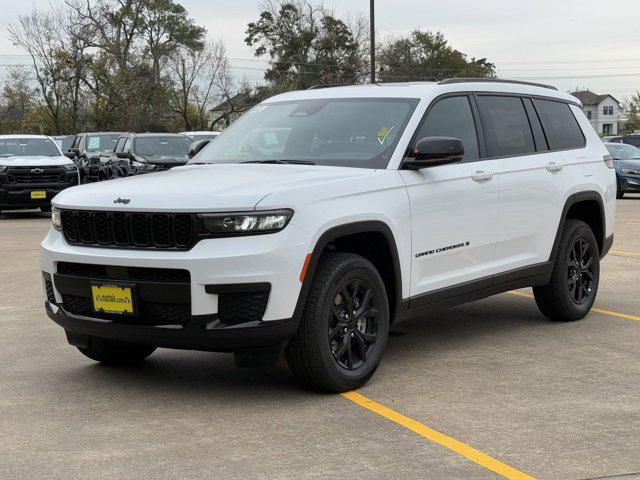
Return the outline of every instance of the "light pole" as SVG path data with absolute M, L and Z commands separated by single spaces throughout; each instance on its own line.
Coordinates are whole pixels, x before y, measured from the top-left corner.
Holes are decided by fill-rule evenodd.
M 370 77 L 371 84 L 376 84 L 376 76 L 375 53 L 375 19 L 374 4 L 374 0 L 370 0 L 370 57 L 370 71 L 371 79 Z

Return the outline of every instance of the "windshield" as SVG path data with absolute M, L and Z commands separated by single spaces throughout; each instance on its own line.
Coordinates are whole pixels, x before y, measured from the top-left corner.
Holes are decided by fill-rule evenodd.
M 61 154 L 53 141 L 47 138 L 7 138 L 3 139 L 0 139 L 0 157 L 25 156 L 58 156 Z
M 121 135 L 117 133 L 114 134 L 87 135 L 87 145 L 86 150 L 90 152 L 93 151 L 113 151 L 115 146 L 118 139 Z
M 177 157 L 187 157 L 190 144 L 190 142 L 185 136 L 144 136 L 135 139 L 135 153 L 144 156 L 154 156 L 167 155 Z
M 607 144 L 606 147 L 614 160 L 640 160 L 640 149 L 630 145 L 624 144 Z
M 54 139 L 53 139 L 55 143 L 62 152 L 66 152 L 71 146 L 75 137 L 73 136 L 69 136 L 65 137 L 54 137 Z
M 361 98 L 355 99 L 320 99 L 267 103 L 256 106 L 227 129 L 194 158 L 193 163 L 299 162 L 325 165 L 370 168 L 385 168 L 404 129 L 419 99 L 397 98 Z

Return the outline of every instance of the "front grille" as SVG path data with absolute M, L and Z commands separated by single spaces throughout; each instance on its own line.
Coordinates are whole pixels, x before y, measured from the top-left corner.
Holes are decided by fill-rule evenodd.
M 12 167 L 7 170 L 8 179 L 8 183 L 13 184 L 30 184 L 53 183 L 58 183 L 65 182 L 66 171 L 61 167 L 44 167 L 40 168 L 28 167 Z
M 265 312 L 269 295 L 268 291 L 258 293 L 225 293 L 219 294 L 218 301 L 218 317 L 223 324 L 236 324 L 254 321 L 261 320 Z
M 157 268 L 133 267 L 122 267 L 79 263 L 65 262 L 59 262 L 57 265 L 57 272 L 62 275 L 87 278 L 98 280 L 130 281 L 135 282 L 179 283 L 190 284 L 190 274 L 188 270 Z
M 198 237 L 195 226 L 196 222 L 195 214 L 144 213 L 128 212 L 113 212 L 70 210 L 62 210 L 61 215 L 63 232 L 67 241 L 72 244 L 112 247 L 169 249 L 187 250 L 194 245 Z
M 138 302 L 138 313 L 134 316 L 125 316 L 100 313 L 98 318 L 110 320 L 116 323 L 131 324 L 147 326 L 186 325 L 189 321 L 191 317 L 190 305 L 186 303 L 184 304 L 169 304 L 150 302 Z M 98 315 L 93 311 L 92 300 L 88 297 L 66 294 L 62 294 L 63 306 L 67 312 L 76 315 L 91 317 Z

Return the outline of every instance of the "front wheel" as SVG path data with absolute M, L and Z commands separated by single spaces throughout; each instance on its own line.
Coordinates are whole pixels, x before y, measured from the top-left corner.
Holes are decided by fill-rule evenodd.
M 622 199 L 624 196 L 624 190 L 623 192 L 621 185 L 620 180 L 618 177 L 616 184 L 617 185 L 616 196 L 617 199 Z
M 389 332 L 389 311 L 387 295 L 382 278 L 371 262 L 358 255 L 347 253 L 328 253 L 321 258 L 309 295 L 306 308 L 298 331 L 290 341 L 285 352 L 288 364 L 296 377 L 309 388 L 320 391 L 341 392 L 355 389 L 365 384 L 377 368 L 382 358 Z
M 157 348 L 152 346 L 134 344 L 101 338 L 92 337 L 91 342 L 89 347 L 77 347 L 81 353 L 91 359 L 105 364 L 114 365 L 127 365 L 137 363 L 143 360 L 152 354 Z
M 541 313 L 553 321 L 573 321 L 581 319 L 590 311 L 595 301 L 599 283 L 600 261 L 598 244 L 590 227 L 584 222 L 572 219 L 567 221 L 563 230 L 555 261 L 550 283 L 546 286 L 533 288 L 534 296 Z

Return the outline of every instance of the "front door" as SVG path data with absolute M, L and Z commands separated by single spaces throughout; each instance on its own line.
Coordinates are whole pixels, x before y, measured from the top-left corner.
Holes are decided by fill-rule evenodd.
M 453 96 L 443 98 L 430 108 L 416 136 L 417 140 L 427 137 L 442 136 L 458 138 L 464 142 L 465 154 L 461 163 L 425 168 L 417 171 L 401 170 L 401 174 L 407 186 L 411 209 L 412 229 L 412 265 L 410 293 L 412 297 L 487 277 L 491 274 L 498 228 L 498 184 L 494 178 L 495 164 L 494 160 L 480 160 L 477 130 L 470 100 L 467 96 Z

